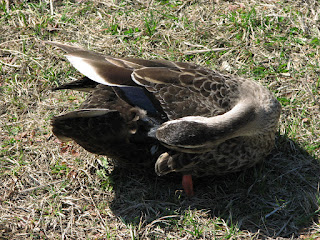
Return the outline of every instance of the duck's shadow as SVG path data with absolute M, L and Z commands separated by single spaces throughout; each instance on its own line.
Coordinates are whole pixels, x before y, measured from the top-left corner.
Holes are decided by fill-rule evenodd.
M 282 136 L 277 139 L 277 147 L 264 163 L 254 168 L 241 173 L 218 177 L 199 178 L 194 180 L 195 196 L 189 199 L 182 193 L 181 188 L 180 176 L 174 175 L 163 177 L 155 177 L 155 173 L 145 174 L 136 174 L 116 168 L 111 175 L 115 196 L 110 206 L 111 210 L 127 224 L 147 224 L 157 219 L 173 215 L 184 216 L 189 209 L 203 210 L 209 213 L 208 219 L 218 217 L 231 225 L 236 225 L 242 230 L 246 230 L 252 233 L 259 232 L 260 236 L 273 237 L 279 236 L 284 237 L 297 236 L 303 227 L 308 227 L 317 216 L 316 212 L 318 208 L 318 189 L 320 166 L 318 160 L 311 156 L 291 140 Z

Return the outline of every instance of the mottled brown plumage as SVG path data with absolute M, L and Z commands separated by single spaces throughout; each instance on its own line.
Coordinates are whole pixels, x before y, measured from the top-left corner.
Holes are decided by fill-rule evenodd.
M 162 60 L 149 60 L 125 58 L 116 58 L 95 53 L 75 47 L 57 43 L 49 43 L 66 51 L 68 60 L 84 75 L 90 94 L 79 110 L 82 114 L 76 116 L 72 113 L 56 117 L 52 120 L 53 132 L 59 137 L 72 139 L 89 151 L 115 157 L 121 162 L 146 162 L 155 164 L 155 170 L 158 175 L 162 175 L 172 172 L 178 172 L 200 176 L 216 174 L 220 175 L 245 169 L 264 159 L 273 147 L 276 129 L 281 109 L 280 104 L 268 90 L 254 81 L 235 77 L 226 76 L 212 70 L 188 63 L 178 63 Z M 80 89 L 78 83 L 59 88 L 73 88 L 83 90 L 85 86 Z M 99 83 L 94 85 L 89 79 Z

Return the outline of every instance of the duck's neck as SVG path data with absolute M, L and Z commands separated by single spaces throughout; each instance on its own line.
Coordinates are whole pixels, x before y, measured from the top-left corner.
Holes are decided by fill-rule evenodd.
M 252 133 L 249 126 L 256 117 L 256 113 L 255 108 L 251 102 L 247 101 L 242 101 L 237 104 L 229 111 L 221 115 L 213 117 L 207 118 L 203 118 L 201 122 L 207 126 L 209 132 L 213 135 L 222 135 L 226 138 L 229 138 L 244 135 L 248 135 Z
M 232 109 L 224 114 L 218 116 L 206 118 L 207 117 L 191 116 L 169 121 L 160 127 L 157 132 L 157 138 L 167 146 L 170 148 L 186 152 L 200 152 L 205 151 L 213 146 L 225 141 L 231 138 L 255 134 L 254 132 L 255 126 L 256 111 L 253 105 L 250 101 L 241 101 Z

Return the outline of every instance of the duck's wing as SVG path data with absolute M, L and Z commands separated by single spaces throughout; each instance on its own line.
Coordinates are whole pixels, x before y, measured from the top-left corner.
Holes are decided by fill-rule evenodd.
M 108 56 L 103 56 L 103 55 L 76 47 L 54 42 L 47 42 L 47 43 L 60 48 L 67 52 L 66 57 L 76 69 L 83 74 L 89 79 L 98 83 L 111 86 L 118 96 L 133 106 L 137 106 L 149 112 L 148 113 L 165 121 L 167 117 L 160 104 L 158 99 L 155 98 L 153 94 L 146 90 L 145 88 L 133 81 L 131 74 L 137 69 L 148 67 L 171 67 L 174 65 L 169 61 L 148 60 L 125 58 L 116 58 Z
M 220 115 L 229 110 L 233 104 L 229 97 L 231 91 L 235 91 L 236 86 L 232 90 L 229 84 L 230 80 L 223 76 L 210 70 L 199 67 L 195 65 L 183 63 L 175 63 L 176 67 L 172 68 L 158 67 L 159 68 L 150 67 L 138 69 L 133 72 L 132 77 L 136 83 L 140 84 L 153 93 L 156 98 L 160 101 L 162 107 L 171 120 L 188 116 L 197 116 L 210 117 Z
M 105 56 L 92 51 L 86 50 L 81 48 L 63 44 L 55 42 L 45 42 L 61 49 L 68 53 L 65 56 L 78 71 L 92 80 L 97 82 L 103 84 L 111 86 L 137 86 L 139 85 L 132 80 L 131 75 L 133 71 L 145 67 L 174 67 L 174 64 L 172 62 L 163 60 L 150 60 L 127 58 L 118 58 L 109 56 Z
M 94 52 L 75 47 L 53 42 L 47 42 L 50 44 L 61 48 L 67 52 L 66 57 L 76 69 L 93 81 L 106 85 L 116 87 L 115 90 L 119 96 L 131 104 L 136 105 L 143 109 L 150 111 L 150 106 L 155 110 L 169 119 L 175 119 L 187 116 L 213 116 L 222 114 L 228 110 L 232 104 L 226 96 L 229 92 L 230 88 L 224 76 L 212 72 L 190 63 L 179 63 L 163 60 L 149 60 L 129 58 L 119 58 L 101 55 Z

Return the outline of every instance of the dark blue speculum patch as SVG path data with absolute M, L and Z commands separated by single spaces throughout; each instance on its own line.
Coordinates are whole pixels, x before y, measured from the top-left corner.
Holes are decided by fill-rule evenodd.
M 153 114 L 157 114 L 158 111 L 152 102 L 149 98 L 145 93 L 144 89 L 139 87 L 126 86 L 122 86 L 118 88 L 122 91 L 124 97 L 125 97 L 129 104 L 133 105 L 145 110 L 149 113 Z

